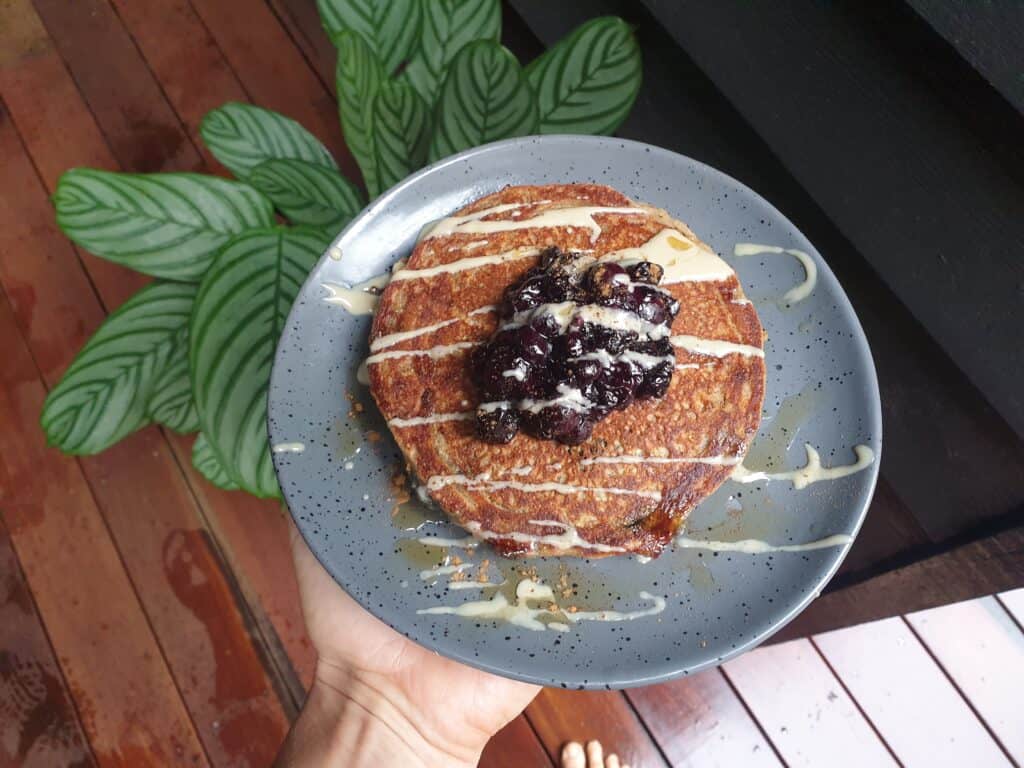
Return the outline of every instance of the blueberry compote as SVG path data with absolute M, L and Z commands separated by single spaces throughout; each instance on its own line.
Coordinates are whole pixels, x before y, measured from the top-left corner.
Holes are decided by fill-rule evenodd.
M 483 441 L 508 444 L 521 429 L 536 437 L 576 446 L 589 438 L 595 424 L 614 410 L 626 409 L 634 400 L 663 397 L 671 382 L 675 359 L 669 333 L 680 304 L 659 285 L 663 268 L 649 261 L 603 262 L 587 254 L 568 253 L 551 246 L 542 253 L 540 263 L 505 292 L 498 330 L 472 357 L 473 375 L 481 395 L 476 417 L 476 432 Z

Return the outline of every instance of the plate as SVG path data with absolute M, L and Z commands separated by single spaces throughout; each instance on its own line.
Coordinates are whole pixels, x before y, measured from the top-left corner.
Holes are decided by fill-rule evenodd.
M 268 396 L 271 445 L 301 443 L 302 452 L 274 452 L 274 463 L 284 496 L 305 541 L 338 583 L 369 611 L 406 636 L 446 656 L 498 674 L 545 685 L 585 689 L 625 687 L 653 683 L 715 665 L 760 643 L 803 609 L 837 570 L 864 518 L 876 480 L 881 443 L 881 412 L 875 371 L 865 337 L 849 301 L 821 256 L 791 223 L 752 190 L 711 167 L 666 150 L 631 141 L 603 137 L 544 136 L 497 142 L 456 155 L 417 173 L 380 197 L 342 232 L 308 278 L 292 308 L 278 347 Z M 489 558 L 494 580 L 500 572 L 513 588 L 523 566 L 536 566 L 540 579 L 565 579 L 579 587 L 574 603 L 582 609 L 630 612 L 652 607 L 640 593 L 665 598 L 665 610 L 630 621 L 573 623 L 566 631 L 536 631 L 501 621 L 418 613 L 426 608 L 488 598 L 474 590 L 449 590 L 446 578 L 422 580 L 419 572 L 439 564 L 447 551 L 418 544 L 420 535 L 459 535 L 399 485 L 401 457 L 356 371 L 366 356 L 370 319 L 326 302 L 326 284 L 357 284 L 381 273 L 410 252 L 422 227 L 476 199 L 510 184 L 597 182 L 671 212 L 734 266 L 766 329 L 767 390 L 762 427 L 744 463 L 749 470 L 786 471 L 806 465 L 805 442 L 819 449 L 824 466 L 853 464 L 853 446 L 867 445 L 876 460 L 860 472 L 800 489 L 783 480 L 743 484 L 731 480 L 693 511 L 685 532 L 690 539 L 729 542 L 750 539 L 788 547 L 827 540 L 823 548 L 748 553 L 675 546 L 650 563 L 624 557 L 593 560 L 550 558 L 526 563 L 497 558 L 485 547 L 460 555 L 476 562 Z M 737 242 L 761 243 L 806 252 L 818 270 L 816 287 L 806 299 L 787 305 L 780 297 L 805 278 L 805 267 L 787 252 L 733 257 Z

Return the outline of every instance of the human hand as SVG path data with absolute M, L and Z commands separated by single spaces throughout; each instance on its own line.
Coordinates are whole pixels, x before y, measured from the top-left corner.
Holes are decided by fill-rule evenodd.
M 313 556 L 293 524 L 289 522 L 294 560 L 307 630 L 318 655 L 314 684 L 304 708 L 278 759 L 278 766 L 322 765 L 334 760 L 349 766 L 398 764 L 414 766 L 446 766 L 475 765 L 488 738 L 523 710 L 540 688 L 486 673 L 440 656 L 402 636 L 365 611 L 339 587 Z

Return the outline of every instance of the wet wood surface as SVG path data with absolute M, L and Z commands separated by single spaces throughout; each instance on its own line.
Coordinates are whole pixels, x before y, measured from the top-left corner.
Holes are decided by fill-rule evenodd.
M 191 439 L 150 426 L 99 456 L 75 459 L 48 448 L 37 422 L 43 399 L 84 341 L 146 279 L 75 248 L 56 229 L 49 200 L 61 172 L 74 165 L 131 171 L 223 171 L 197 138 L 204 112 L 228 101 L 250 101 L 296 118 L 329 146 L 347 176 L 359 178 L 338 126 L 333 54 L 311 0 L 79 0 L 6 0 L 0 27 L 0 503 L 0 766 L 268 766 L 303 701 L 316 663 L 299 608 L 284 515 L 278 504 L 210 487 L 190 465 Z M 481 763 L 488 766 L 553 766 L 566 740 L 597 738 L 636 766 L 797 765 L 826 754 L 825 735 L 853 755 L 914 764 L 927 751 L 906 736 L 911 688 L 930 689 L 935 717 L 995 764 L 1024 760 L 1016 693 L 1023 682 L 999 673 L 1008 666 L 1024 670 L 1023 597 L 1012 594 L 909 616 L 906 623 L 863 626 L 754 652 L 720 670 L 626 693 L 548 690 L 492 740 Z M 886 464 L 873 511 L 834 591 L 813 606 L 805 623 L 790 625 L 804 636 L 849 624 L 1020 586 L 1021 539 L 1003 518 L 1020 496 L 1020 443 L 1006 424 L 827 220 L 811 210 L 800 225 L 836 244 L 837 272 L 855 294 L 872 297 L 866 328 L 893 331 L 877 349 L 888 399 L 905 405 L 888 414 L 904 441 L 943 408 L 948 416 L 922 451 L 951 454 L 959 478 L 986 466 L 993 478 L 976 499 L 980 517 L 1003 525 L 980 540 L 946 541 L 963 533 L 950 515 L 968 489 L 954 482 L 949 502 L 904 454 Z M 722 97 L 683 65 L 693 106 L 718 110 L 683 127 L 725 167 L 742 164 L 796 210 L 807 198 L 717 99 Z M 542 49 L 552 28 L 536 10 L 504 6 L 505 42 L 527 61 Z M 870 642 L 894 642 L 909 661 L 892 670 L 913 683 L 896 687 L 870 667 L 862 649 Z M 668 129 L 651 96 L 672 83 L 653 69 L 629 127 L 647 119 L 650 132 Z M 676 44 L 664 30 L 648 53 Z M 934 501 L 943 514 L 922 518 L 920 508 Z M 882 601 L 872 578 L 890 578 Z

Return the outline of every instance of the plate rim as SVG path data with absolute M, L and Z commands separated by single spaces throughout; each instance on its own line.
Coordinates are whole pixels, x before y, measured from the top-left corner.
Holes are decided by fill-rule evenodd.
M 284 485 L 280 480 L 282 456 L 270 452 L 284 503 L 291 519 L 307 547 L 339 587 L 363 609 L 403 637 L 441 655 L 480 670 L 522 682 L 576 690 L 605 690 L 633 688 L 669 681 L 718 666 L 764 643 L 796 618 L 819 596 L 843 563 L 861 531 L 876 490 L 884 441 L 881 396 L 875 363 L 868 339 L 849 296 L 825 259 L 803 231 L 768 200 L 742 181 L 706 163 L 679 152 L 633 139 L 575 134 L 544 134 L 510 138 L 474 147 L 442 159 L 413 173 L 374 199 L 333 238 L 306 278 L 290 308 L 275 349 L 268 389 L 267 415 L 268 441 L 274 442 L 272 414 L 275 390 L 281 387 L 278 373 L 283 347 L 293 325 L 293 316 L 299 309 L 298 297 L 305 293 L 333 250 L 352 233 L 356 233 L 406 190 L 417 185 L 421 180 L 450 166 L 486 157 L 489 153 L 519 146 L 562 143 L 585 144 L 617 150 L 629 147 L 682 160 L 745 191 L 765 206 L 778 219 L 788 224 L 808 245 L 819 272 L 827 274 L 839 289 L 834 298 L 843 305 L 856 333 L 854 339 L 867 364 L 863 372 L 867 379 L 865 387 L 871 394 L 869 409 L 877 428 L 873 433 L 875 459 L 865 471 L 868 475 L 866 490 L 847 543 L 837 550 L 837 555 L 805 595 L 767 629 L 753 632 L 750 638 L 721 654 L 692 665 L 648 675 L 628 675 L 610 682 L 589 680 L 581 684 L 571 684 L 490 663 L 472 654 L 462 653 L 457 645 L 444 645 L 428 637 L 414 637 L 379 614 L 374 608 L 349 591 L 334 569 L 318 552 L 291 507 Z

